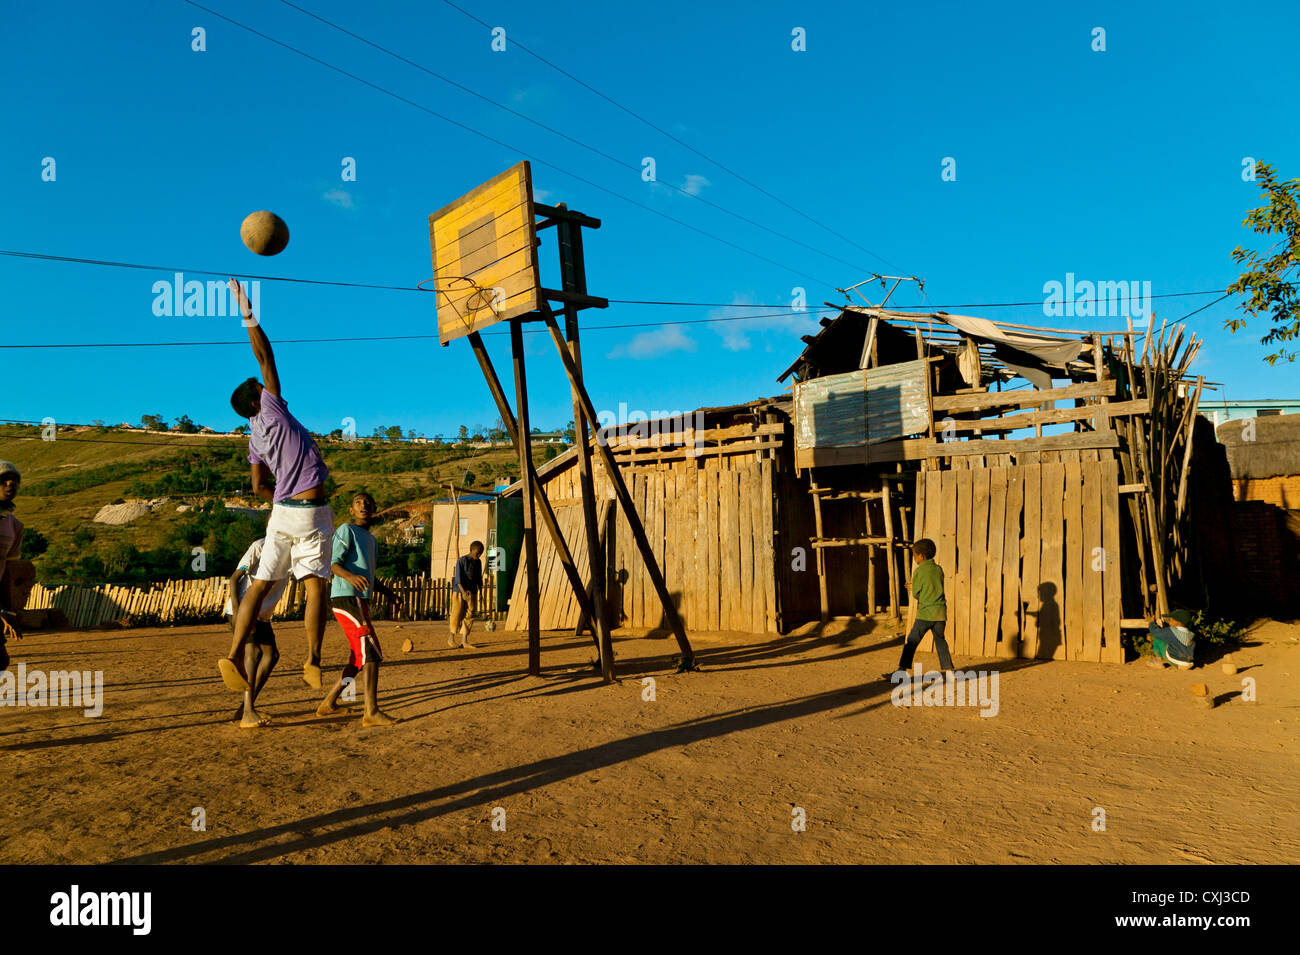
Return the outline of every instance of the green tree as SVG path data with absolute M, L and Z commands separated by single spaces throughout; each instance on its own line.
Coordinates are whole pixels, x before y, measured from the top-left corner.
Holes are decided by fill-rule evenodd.
M 388 426 L 384 431 L 384 435 L 388 441 L 396 443 L 401 441 L 403 434 L 402 428 L 398 425 Z
M 1269 315 L 1272 326 L 1260 340 L 1265 346 L 1300 339 L 1300 297 L 1294 277 L 1300 262 L 1300 179 L 1280 181 L 1271 165 L 1259 163 L 1256 168 L 1258 180 L 1262 185 L 1264 204 L 1248 212 L 1242 224 L 1262 236 L 1282 235 L 1266 251 L 1258 252 L 1237 247 L 1231 255 L 1235 263 L 1248 267 L 1227 290 L 1231 294 L 1249 295 L 1240 307 L 1247 316 Z M 1264 360 L 1271 365 L 1282 359 L 1293 363 L 1298 353 L 1277 344 L 1277 351 L 1265 356 Z M 1246 325 L 1246 318 L 1231 318 L 1224 324 L 1234 333 Z
M 28 559 L 33 559 L 43 554 L 48 550 L 49 542 L 45 535 L 36 529 L 28 528 L 23 532 L 22 549 Z
M 158 414 L 147 414 L 141 416 L 141 423 L 144 428 L 151 430 L 168 431 L 168 425 L 162 415 Z
M 193 434 L 199 432 L 199 427 L 190 419 L 188 415 L 181 415 L 176 421 L 175 431 L 185 434 Z

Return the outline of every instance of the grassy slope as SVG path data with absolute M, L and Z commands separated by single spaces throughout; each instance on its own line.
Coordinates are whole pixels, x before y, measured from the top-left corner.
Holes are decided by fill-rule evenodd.
M 79 429 L 61 430 L 54 442 L 41 441 L 38 429 L 0 425 L 0 459 L 13 461 L 23 473 L 23 487 L 17 501 L 17 514 L 27 527 L 40 531 L 50 542 L 50 553 L 104 554 L 114 542 L 124 541 L 141 551 L 164 544 L 179 518 L 174 505 L 181 502 L 198 503 L 205 495 L 172 495 L 172 504 L 121 527 L 93 523 L 93 517 L 103 505 L 134 496 L 128 490 L 134 482 L 153 479 L 184 461 L 187 453 L 205 446 L 246 449 L 246 437 L 190 436 Z M 350 466 L 330 468 L 339 491 L 366 488 L 375 494 L 381 510 L 438 496 L 437 486 L 450 482 L 461 485 L 467 471 L 474 472 L 474 487 L 490 487 L 497 476 L 517 476 L 517 459 L 512 449 L 474 450 L 447 449 L 437 452 L 438 462 L 428 467 L 406 467 L 417 451 L 431 446 L 392 446 L 373 441 L 373 455 L 358 455 L 354 452 L 368 442 L 344 444 L 323 441 L 321 446 L 328 462 L 343 453 Z M 101 472 L 92 487 L 39 494 L 39 485 L 69 475 Z M 95 540 L 78 548 L 71 536 L 83 526 L 91 529 Z M 384 470 L 361 467 L 352 466 L 358 457 L 369 457 Z M 536 449 L 536 461 L 545 459 L 544 449 Z M 223 494 L 206 497 L 228 498 L 233 495 Z

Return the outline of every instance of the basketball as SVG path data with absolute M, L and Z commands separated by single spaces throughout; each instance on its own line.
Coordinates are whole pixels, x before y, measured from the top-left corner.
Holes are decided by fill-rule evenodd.
M 243 220 L 240 230 L 241 239 L 250 250 L 259 255 L 268 256 L 279 254 L 287 245 L 289 240 L 289 231 L 286 223 L 278 216 L 271 212 L 263 210 L 252 213 Z

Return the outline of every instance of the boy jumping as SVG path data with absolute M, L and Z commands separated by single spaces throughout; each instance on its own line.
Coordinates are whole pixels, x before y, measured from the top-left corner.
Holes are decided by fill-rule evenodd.
M 340 711 L 336 701 L 347 685 L 361 675 L 365 698 L 362 726 L 385 726 L 395 724 L 398 720 L 379 710 L 377 703 L 378 672 L 382 657 L 369 612 L 370 597 L 373 590 L 378 589 L 400 605 L 400 598 L 393 590 L 375 580 L 377 543 L 368 529 L 376 509 L 374 500 L 367 492 L 355 494 L 350 506 L 351 522 L 340 526 L 333 536 L 333 583 L 331 589 L 331 607 L 350 645 L 350 656 L 338 682 L 329 692 L 317 710 L 318 716 L 330 716 Z
M 279 658 L 274 631 L 270 622 L 275 608 L 287 584 L 287 577 L 272 584 L 262 598 L 251 637 L 246 644 L 244 660 L 245 672 L 251 677 L 249 689 L 245 691 L 243 704 L 236 712 L 234 719 L 243 728 L 256 728 L 270 725 L 271 719 L 260 715 L 255 708 L 255 701 L 268 679 Z M 228 597 L 224 610 L 230 619 L 233 627 L 241 604 L 248 595 L 251 580 L 258 570 L 265 542 L 264 538 L 253 542 L 244 554 L 228 583 Z
M 943 569 L 933 560 L 937 552 L 934 541 L 923 538 L 914 542 L 913 547 L 915 569 L 912 577 L 911 597 L 917 604 L 916 619 L 906 639 L 899 665 L 895 671 L 908 672 L 912 665 L 914 652 L 928 630 L 933 632 L 935 649 L 938 654 L 942 670 L 953 670 L 953 664 L 944 634 L 946 622 L 946 605 Z M 894 674 L 885 674 L 886 679 Z
M 235 691 L 246 692 L 250 689 L 249 675 L 244 671 L 244 647 L 254 628 L 257 611 L 273 583 L 285 580 L 290 572 L 306 587 L 305 625 L 308 639 L 308 655 L 303 667 L 303 680 L 316 689 L 321 686 L 320 654 L 324 631 L 333 518 L 324 487 L 329 472 L 311 435 L 287 409 L 270 343 L 252 312 L 251 305 L 238 281 L 231 277 L 229 285 L 238 298 L 252 349 L 263 379 L 249 378 L 237 387 L 231 397 L 232 408 L 250 422 L 249 456 L 254 494 L 273 502 L 261 560 L 235 617 L 231 653 L 217 663 L 225 684 Z

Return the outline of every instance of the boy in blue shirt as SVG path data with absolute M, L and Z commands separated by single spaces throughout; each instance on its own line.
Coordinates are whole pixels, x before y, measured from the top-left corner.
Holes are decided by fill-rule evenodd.
M 350 644 L 350 656 L 338 682 L 329 692 L 316 711 L 318 716 L 330 716 L 341 711 L 336 701 L 347 685 L 360 675 L 365 698 L 362 726 L 389 726 L 398 720 L 379 710 L 377 703 L 378 672 L 382 657 L 369 612 L 370 595 L 375 588 L 400 604 L 400 597 L 391 589 L 375 580 L 377 543 L 368 529 L 376 510 L 374 499 L 366 492 L 354 495 L 350 508 L 351 522 L 340 526 L 334 533 L 332 548 L 331 608 Z

